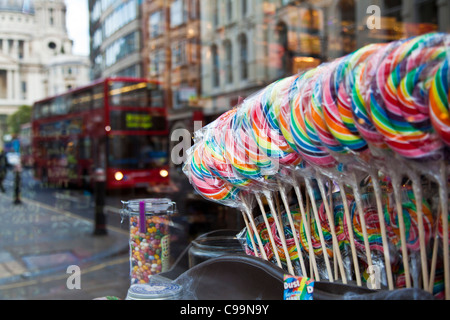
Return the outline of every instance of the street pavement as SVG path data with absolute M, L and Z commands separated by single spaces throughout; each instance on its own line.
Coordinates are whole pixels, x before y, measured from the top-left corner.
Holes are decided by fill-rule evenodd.
M 105 296 L 115 296 L 123 299 L 129 286 L 128 230 L 116 227 L 108 226 L 106 235 L 94 236 L 95 225 L 94 221 L 73 214 L 65 210 L 22 197 L 21 204 L 14 204 L 12 194 L 0 194 L 0 299 L 92 299 Z M 71 277 L 74 271 L 68 266 L 75 266 L 79 268 L 79 288 L 73 285 L 74 281 Z
M 14 204 L 14 185 L 13 172 L 9 171 L 4 182 L 6 193 L 0 193 L 0 300 L 88 300 L 108 296 L 125 299 L 130 283 L 129 274 L 128 221 L 120 215 L 121 201 L 142 198 L 157 198 L 168 197 L 177 203 L 178 213 L 172 217 L 171 233 L 170 258 L 172 264 L 195 237 L 202 233 L 234 226 L 237 220 L 235 214 L 225 215 L 197 196 L 193 195 L 192 188 L 183 175 L 173 178 L 175 190 L 132 190 L 127 193 L 121 191 L 109 194 L 106 198 L 104 209 L 107 234 L 102 236 L 94 235 L 96 229 L 94 197 L 90 191 L 44 185 L 33 179 L 31 170 L 23 170 L 21 177 L 21 204 Z M 79 272 L 79 288 L 73 285 L 73 265 Z

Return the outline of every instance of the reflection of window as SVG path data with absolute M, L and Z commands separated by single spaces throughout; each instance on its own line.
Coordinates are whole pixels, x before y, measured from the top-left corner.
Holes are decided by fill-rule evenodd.
M 26 99 L 27 97 L 27 83 L 26 81 L 22 81 L 21 84 L 21 91 L 22 99 Z
M 219 9 L 218 4 L 217 2 L 213 2 L 212 7 L 213 5 L 213 23 L 214 27 L 218 27 L 219 23 Z
M 227 39 L 224 43 L 225 53 L 225 65 L 226 81 L 227 83 L 231 83 L 233 82 L 233 78 L 232 67 L 233 67 L 232 62 L 232 46 L 230 41 L 228 40 Z
M 139 50 L 139 32 L 133 32 L 113 42 L 110 46 L 106 48 L 105 53 L 105 62 L 108 67 L 115 63 L 119 60 Z
M 247 0 L 241 0 L 241 12 L 243 17 L 245 17 L 247 14 Z
M 227 16 L 227 21 L 230 22 L 232 21 L 232 0 L 227 0 L 226 8 Z
M 108 37 L 127 24 L 132 21 L 136 19 L 137 15 L 137 5 L 136 0 L 132 0 L 121 4 L 116 8 L 114 10 L 111 14 L 106 17 L 104 24 L 104 28 L 105 36 Z
M 275 34 L 275 44 L 277 51 L 278 59 L 277 64 L 279 73 L 282 74 L 289 70 L 288 44 L 288 38 L 287 27 L 285 23 L 279 22 L 276 27 Z
M 394 17 L 398 19 L 399 20 L 401 20 L 401 14 L 402 0 L 384 0 L 384 10 L 385 8 L 384 14 L 385 16 Z
M 418 6 L 417 10 L 418 14 L 418 23 L 425 23 L 438 24 L 437 17 L 438 19 L 438 14 L 437 1 L 435 0 L 424 0 L 419 3 Z
M 183 107 L 183 103 L 180 98 L 180 93 L 178 88 L 173 88 L 172 95 L 173 109 L 175 110 L 180 109 Z
M 199 62 L 199 49 L 200 47 L 198 38 L 194 38 L 189 40 L 189 46 L 188 55 L 189 53 L 188 62 L 191 63 L 195 63 Z
M 94 4 L 91 13 L 91 22 L 93 22 L 97 21 L 100 17 L 102 9 L 101 6 L 101 0 L 96 0 Z
M 186 41 L 180 41 L 180 42 L 172 44 L 172 68 L 175 68 L 186 64 Z
M 176 0 L 171 4 L 170 11 L 170 26 L 172 27 L 176 27 L 186 22 L 186 16 L 185 5 L 184 0 Z
M 156 50 L 150 54 L 150 68 L 149 72 L 151 77 L 152 76 L 161 75 L 165 70 L 165 50 L 163 49 L 158 49 L 160 50 Z
M 18 55 L 19 59 L 23 59 L 24 55 L 24 42 L 23 40 L 19 40 L 18 43 Z
M 216 45 L 213 45 L 211 48 L 212 69 L 213 82 L 213 86 L 217 88 L 220 84 L 219 75 L 219 64 L 218 49 Z
M 189 0 L 189 18 L 192 20 L 198 19 L 199 18 L 198 7 L 198 0 Z
M 241 34 L 238 39 L 240 48 L 240 73 L 241 79 L 245 80 L 246 79 L 248 78 L 248 53 L 247 42 L 247 38 L 245 34 Z
M 152 13 L 149 19 L 149 28 L 150 28 L 149 32 L 150 38 L 152 38 L 157 37 L 163 34 L 164 30 L 164 15 L 162 11 L 158 11 L 153 13 Z
M 101 45 L 102 41 L 102 31 L 101 29 L 97 29 L 94 33 L 92 39 L 92 45 L 93 49 L 94 49 L 98 48 Z

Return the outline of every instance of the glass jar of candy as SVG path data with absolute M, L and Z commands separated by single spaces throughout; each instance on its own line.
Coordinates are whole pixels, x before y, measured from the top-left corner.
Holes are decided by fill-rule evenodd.
M 131 284 L 141 284 L 148 283 L 151 276 L 168 270 L 170 262 L 170 236 L 169 227 L 171 216 L 175 210 L 175 203 L 169 199 L 164 198 L 160 199 L 143 199 L 126 201 L 122 201 L 123 204 L 122 215 L 129 217 L 129 225 L 130 237 L 129 241 L 130 261 L 130 272 Z

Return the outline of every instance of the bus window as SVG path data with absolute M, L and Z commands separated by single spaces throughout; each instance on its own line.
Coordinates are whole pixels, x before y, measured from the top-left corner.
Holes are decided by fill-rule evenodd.
M 156 89 L 149 92 L 149 106 L 153 108 L 164 108 L 164 91 L 160 89 Z
M 109 139 L 108 162 L 109 167 L 120 169 L 149 169 L 162 166 L 168 164 L 167 139 L 166 137 L 158 136 L 138 136 L 112 135 Z
M 71 108 L 70 112 L 75 113 L 89 110 L 91 109 L 92 99 L 92 94 L 91 90 L 86 92 L 74 93 L 71 99 Z
M 46 104 L 43 104 L 41 108 L 40 117 L 46 117 L 50 115 L 50 105 L 48 103 L 44 103 Z
M 42 106 L 41 104 L 35 104 L 33 107 L 32 114 L 32 118 L 35 119 L 39 119 L 40 117 Z
M 104 106 L 104 95 L 103 84 L 99 84 L 93 87 L 93 94 L 92 98 L 93 102 L 92 106 L 94 109 L 103 108 Z
M 144 107 L 148 106 L 148 84 L 145 82 L 140 82 L 136 83 L 116 81 L 109 81 L 109 97 L 111 106 Z
M 59 97 L 55 99 L 51 105 L 51 111 L 50 109 L 51 115 L 59 115 L 66 114 L 68 110 L 68 107 L 66 99 L 63 97 Z

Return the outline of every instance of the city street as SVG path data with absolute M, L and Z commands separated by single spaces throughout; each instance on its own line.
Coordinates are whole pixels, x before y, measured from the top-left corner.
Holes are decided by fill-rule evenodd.
M 121 200 L 153 196 L 144 190 L 108 195 L 104 209 L 107 223 L 107 235 L 94 237 L 95 223 L 95 205 L 93 195 L 88 191 L 59 188 L 52 186 L 45 186 L 33 179 L 31 170 L 24 169 L 21 176 L 21 204 L 13 204 L 14 196 L 13 172 L 9 171 L 4 184 L 7 193 L 0 195 L 0 299 L 91 299 L 107 296 L 114 296 L 124 299 L 129 286 L 128 221 L 120 216 Z M 188 244 L 183 235 L 185 231 L 180 223 L 174 222 L 172 233 L 171 258 L 176 258 L 179 253 Z M 71 273 L 67 268 L 72 265 L 79 266 L 81 274 L 81 289 L 69 289 L 67 283 Z
M 100 297 L 113 296 L 124 299 L 129 286 L 128 220 L 121 216 L 122 200 L 168 197 L 177 203 L 177 212 L 172 218 L 170 256 L 171 263 L 176 260 L 192 239 L 204 232 L 236 226 L 238 215 L 221 213 L 200 197 L 195 195 L 186 178 L 181 175 L 173 177 L 173 185 L 165 188 L 159 188 L 153 193 L 149 190 L 133 190 L 109 192 L 105 200 L 104 212 L 107 226 L 107 236 L 93 236 L 96 229 L 95 218 L 95 198 L 89 190 L 72 189 L 43 184 L 33 178 L 31 169 L 24 169 L 21 175 L 21 204 L 15 204 L 13 171 L 9 170 L 4 185 L 7 193 L 0 193 L 0 299 L 51 299 L 88 300 Z M 79 266 L 81 275 L 81 289 L 69 289 L 67 284 L 71 273 L 68 267 L 73 265 Z
M 108 235 L 102 236 L 92 236 L 95 226 L 93 218 L 93 206 L 91 194 L 83 194 L 69 199 L 67 192 L 53 188 L 46 188 L 32 179 L 30 170 L 24 170 L 22 175 L 21 204 L 14 204 L 12 171 L 8 172 L 8 176 L 4 184 L 7 194 L 0 194 L 1 217 L 0 232 L 0 299 L 90 299 L 107 295 L 124 298 L 129 284 L 128 275 L 128 234 L 126 226 L 120 226 L 120 219 L 110 219 L 112 223 L 107 226 Z M 79 266 L 81 274 L 81 289 L 68 289 L 67 280 L 71 273 L 66 273 L 69 265 Z M 85 215 L 77 215 L 83 211 Z

